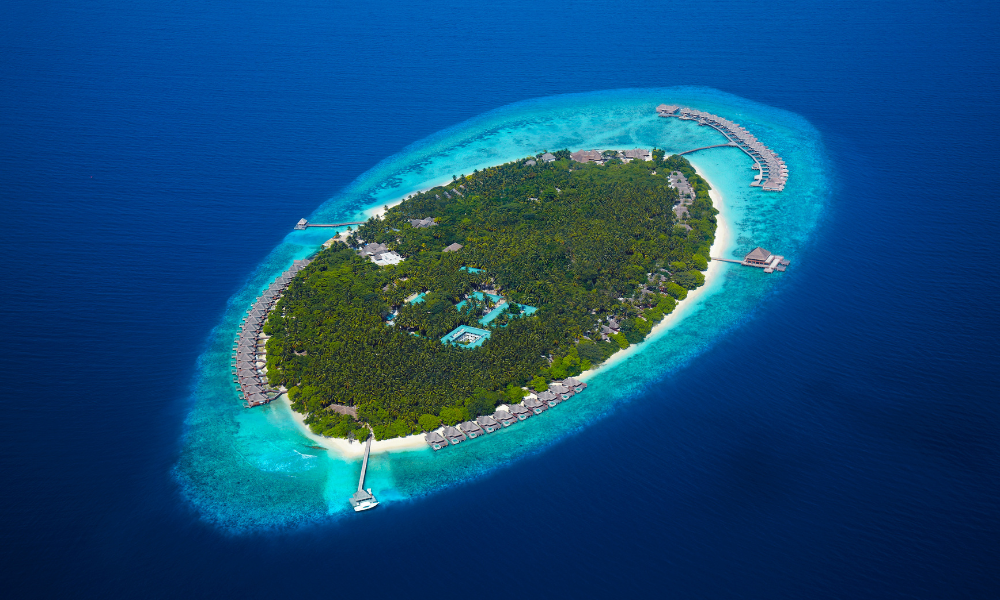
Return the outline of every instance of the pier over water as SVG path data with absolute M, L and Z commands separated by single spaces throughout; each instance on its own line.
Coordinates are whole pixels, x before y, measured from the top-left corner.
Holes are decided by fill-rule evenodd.
M 327 228 L 338 227 L 360 225 L 364 224 L 364 222 L 353 222 L 333 223 L 321 224 L 308 222 L 307 219 L 303 218 L 294 226 L 293 230 L 304 230 L 310 227 L 329 227 Z
M 755 161 L 753 169 L 761 172 L 750 185 L 760 187 L 766 191 L 782 191 L 787 181 L 789 173 L 787 166 L 780 157 L 739 124 L 709 113 L 685 107 L 661 104 L 656 109 L 660 117 L 676 117 L 682 120 L 696 120 L 699 125 L 712 127 L 721 133 L 728 139 L 730 143 L 688 150 L 679 154 L 685 154 L 709 148 L 723 146 L 737 146 Z

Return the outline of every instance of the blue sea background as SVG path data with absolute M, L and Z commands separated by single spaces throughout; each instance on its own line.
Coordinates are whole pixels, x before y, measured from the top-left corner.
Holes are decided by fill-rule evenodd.
M 308 2 L 9 2 L 0 9 L 0 212 L 3 216 L 4 421 L 0 443 L 0 563 L 7 591 L 18 597 L 326 594 L 378 597 L 459 592 L 483 597 L 632 594 L 703 598 L 1000 597 L 1000 423 L 994 247 L 1000 238 L 996 167 L 1000 10 L 995 4 L 719 2 L 659 4 L 503 2 L 486 5 Z M 712 138 L 710 132 L 664 133 L 683 124 L 642 117 L 641 107 L 664 95 L 715 110 L 746 125 L 791 162 L 790 186 L 759 206 L 731 148 L 691 157 L 735 203 L 740 249 L 762 241 L 792 255 L 793 266 L 779 277 L 733 269 L 697 313 L 614 372 L 598 375 L 576 409 L 546 432 L 542 419 L 444 455 L 392 454 L 372 461 L 384 506 L 363 515 L 344 514 L 340 488 L 356 467 L 293 445 L 278 405 L 253 413 L 234 407 L 212 366 L 225 357 L 235 316 L 267 279 L 326 236 L 288 233 L 301 216 L 344 216 L 461 166 L 490 163 L 532 143 L 573 138 L 626 145 L 664 135 L 664 145 Z M 599 119 L 639 124 L 615 130 Z M 481 152 L 456 159 L 456 146 Z

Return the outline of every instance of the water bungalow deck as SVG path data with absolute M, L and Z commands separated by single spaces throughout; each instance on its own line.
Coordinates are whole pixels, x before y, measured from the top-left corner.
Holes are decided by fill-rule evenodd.
M 262 368 L 266 365 L 266 351 L 262 341 L 267 337 L 262 335 L 262 327 L 277 300 L 293 277 L 310 263 L 312 259 L 294 260 L 291 267 L 276 278 L 274 282 L 258 297 L 247 311 L 247 316 L 243 318 L 239 333 L 234 343 L 230 366 L 239 394 L 247 408 L 267 404 L 279 395 L 281 391 L 267 387 Z
M 754 135 L 738 124 L 713 114 L 685 107 L 661 104 L 656 109 L 660 117 L 676 117 L 682 120 L 693 120 L 702 126 L 710 126 L 724 135 L 730 142 L 720 146 L 737 146 L 755 161 L 753 169 L 761 172 L 750 185 L 761 188 L 766 191 L 783 191 L 789 175 L 788 167 L 780 157 L 757 139 Z M 688 150 L 680 154 L 686 154 L 718 145 Z

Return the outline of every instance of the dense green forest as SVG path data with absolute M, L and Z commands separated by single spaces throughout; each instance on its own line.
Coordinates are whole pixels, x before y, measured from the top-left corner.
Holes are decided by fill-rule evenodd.
M 717 215 L 707 194 L 709 187 L 684 158 L 654 151 L 652 162 L 611 160 L 605 165 L 573 163 L 564 149 L 553 163 L 522 160 L 460 176 L 448 184 L 423 192 L 388 210 L 382 219 L 370 219 L 346 240 L 321 251 L 292 282 L 265 324 L 268 377 L 273 385 L 286 385 L 293 408 L 303 413 L 314 432 L 337 437 L 364 437 L 360 423 L 326 408 L 333 404 L 357 407 L 358 420 L 372 425 L 378 439 L 401 436 L 493 412 L 497 404 L 523 398 L 522 385 L 543 391 L 549 381 L 575 375 L 644 337 L 688 292 L 703 283 Z M 684 226 L 677 223 L 672 208 L 679 198 L 666 177 L 673 171 L 685 173 L 697 195 Z M 476 349 L 441 343 L 441 337 L 462 323 L 489 330 L 491 338 Z M 399 265 L 379 266 L 356 252 L 367 243 L 381 243 L 406 258 Z M 512 308 L 485 326 L 478 319 L 492 306 L 489 298 L 467 298 L 472 292 L 493 291 L 508 300 Z M 435 226 L 414 229 L 408 220 L 433 217 Z M 611 317 L 619 330 L 601 334 Z M 538 307 L 529 317 L 517 304 Z M 456 252 L 442 251 L 453 242 L 464 246 Z M 427 293 L 417 302 L 407 302 L 415 293 Z

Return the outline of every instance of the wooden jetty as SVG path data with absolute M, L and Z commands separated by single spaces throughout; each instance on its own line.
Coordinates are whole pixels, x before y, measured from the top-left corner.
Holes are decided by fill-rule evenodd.
M 742 126 L 717 115 L 685 107 L 662 104 L 655 108 L 660 117 L 674 117 L 684 120 L 695 120 L 699 125 L 712 127 L 721 133 L 729 140 L 728 144 L 704 147 L 686 151 L 680 154 L 686 154 L 708 148 L 723 146 L 737 146 L 754 161 L 753 170 L 761 171 L 750 185 L 761 188 L 766 191 L 783 191 L 790 172 L 782 159 Z
M 378 502 L 372 493 L 371 489 L 365 490 L 364 485 L 371 444 L 374 437 L 373 431 L 369 428 L 370 434 L 367 440 L 359 482 L 357 491 L 350 497 L 350 502 L 355 511 L 359 512 L 373 508 L 377 506 Z
M 764 272 L 769 274 L 777 271 L 784 272 L 791 262 L 781 255 L 774 255 L 761 247 L 757 247 L 746 255 L 743 260 L 738 260 L 722 258 L 712 257 L 712 260 L 734 263 L 757 268 L 762 268 Z
M 262 334 L 263 325 L 275 304 L 293 277 L 310 263 L 311 259 L 295 260 L 291 267 L 280 275 L 253 303 L 242 320 L 240 330 L 233 346 L 233 351 L 230 364 L 234 382 L 237 386 L 239 395 L 244 401 L 244 407 L 249 408 L 269 403 L 283 391 L 269 387 L 263 369 L 266 364 L 266 336 Z
M 338 227 L 360 225 L 364 224 L 366 222 L 353 222 L 333 223 L 321 224 L 308 222 L 304 217 L 294 226 L 293 230 L 304 230 L 309 227 Z

